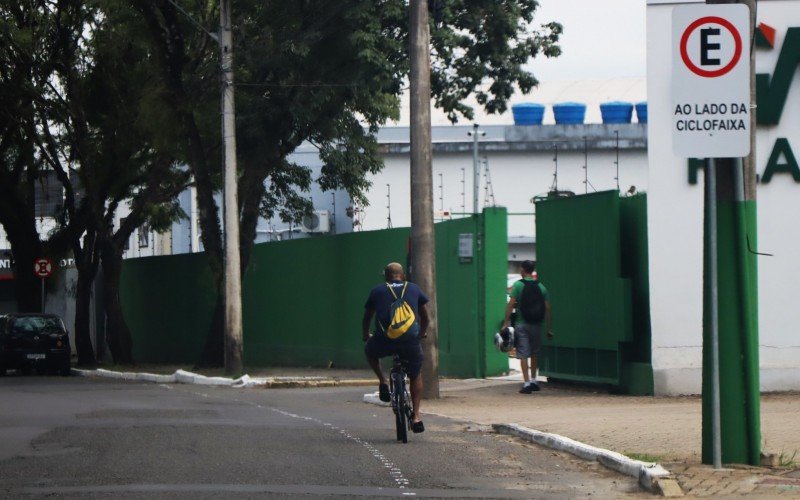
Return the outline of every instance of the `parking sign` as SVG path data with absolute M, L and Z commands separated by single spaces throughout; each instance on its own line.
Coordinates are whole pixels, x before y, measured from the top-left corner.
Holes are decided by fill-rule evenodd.
M 750 153 L 750 98 L 749 11 L 747 6 L 742 4 L 694 4 L 674 7 L 672 19 L 672 68 L 672 127 L 673 149 L 676 154 L 687 157 L 743 157 Z

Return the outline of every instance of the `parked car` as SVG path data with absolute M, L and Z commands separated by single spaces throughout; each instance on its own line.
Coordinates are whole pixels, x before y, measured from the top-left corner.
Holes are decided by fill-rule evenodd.
M 16 313 L 14 314 L 0 315 L 0 376 L 5 375 L 8 369 L 16 369 L 25 373 L 35 370 L 39 373 L 45 372 L 66 375 L 70 375 L 70 356 L 71 352 L 68 334 L 63 322 L 59 316 L 52 314 L 32 314 Z

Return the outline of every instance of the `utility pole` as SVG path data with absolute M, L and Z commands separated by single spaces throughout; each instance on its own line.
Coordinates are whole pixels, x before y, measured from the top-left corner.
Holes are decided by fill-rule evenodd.
M 744 200 L 747 202 L 755 202 L 757 198 L 756 157 L 756 134 L 757 130 L 756 95 L 757 90 L 756 83 L 755 51 L 752 42 L 749 50 L 750 60 L 750 153 L 744 160 L 743 168 L 744 186 Z M 750 13 L 750 25 L 751 41 L 755 39 L 755 31 L 757 23 L 756 17 L 757 11 L 756 4 L 756 0 L 742 0 L 739 2 L 747 5 Z
M 224 323 L 224 354 L 225 374 L 230 375 L 240 375 L 243 370 L 242 356 L 243 348 L 241 294 L 241 274 L 239 240 L 239 213 L 237 195 L 237 173 L 233 73 L 233 49 L 230 0 L 220 0 L 220 35 L 222 83 L 222 135 L 224 146 L 224 233 L 225 237 L 224 298 L 225 308 Z
M 483 131 L 479 131 L 479 126 L 476 122 L 473 126 L 473 131 L 468 132 L 468 135 L 473 137 L 473 208 L 472 212 L 476 214 L 479 213 L 479 189 L 480 185 L 479 168 L 479 138 L 487 134 Z
M 423 399 L 439 399 L 438 365 L 439 359 L 435 275 L 435 248 L 433 214 L 433 195 L 430 104 L 431 100 L 428 8 L 426 0 L 410 0 L 410 57 L 411 61 L 410 84 L 410 121 L 411 125 L 410 136 L 411 143 L 410 166 L 411 194 L 411 234 L 413 279 L 430 298 L 426 307 L 430 318 L 430 326 L 427 332 L 427 339 L 422 341 L 425 355 L 422 373 L 424 386 Z
M 706 164 L 705 181 L 708 186 L 705 192 L 706 211 L 704 265 L 706 275 L 704 288 L 703 435 L 702 460 L 719 468 L 725 463 L 745 463 L 757 466 L 760 462 L 761 439 L 760 424 L 760 391 L 758 353 L 758 302 L 756 281 L 757 265 L 755 250 L 757 238 L 756 217 L 755 139 L 756 127 L 753 40 L 755 25 L 755 0 L 706 0 L 707 4 L 744 4 L 749 8 L 748 34 L 742 34 L 743 45 L 749 53 L 750 151 L 745 158 L 710 158 Z

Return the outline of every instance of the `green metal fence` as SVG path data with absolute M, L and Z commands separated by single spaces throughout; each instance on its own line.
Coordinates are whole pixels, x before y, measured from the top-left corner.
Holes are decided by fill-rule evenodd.
M 244 360 L 247 366 L 315 366 L 364 367 L 361 321 L 364 301 L 370 288 L 382 280 L 381 270 L 390 261 L 406 262 L 409 228 L 399 228 L 260 244 L 255 246 L 251 262 L 243 281 Z M 507 358 L 492 346 L 491 339 L 502 316 L 505 302 L 506 236 L 507 218 L 505 208 L 485 209 L 483 214 L 436 224 L 437 297 L 439 320 L 440 374 L 448 376 L 477 377 L 498 374 L 508 369 Z M 121 296 L 126 317 L 134 336 L 134 357 L 141 362 L 168 363 L 193 363 L 198 360 L 208 329 L 216 297 L 204 254 L 132 259 L 124 262 Z M 459 255 L 459 235 L 472 235 L 472 258 L 464 258 Z
M 623 391 L 639 394 L 652 394 L 652 368 L 650 364 L 650 336 L 646 217 L 646 199 L 643 195 L 621 199 L 617 192 L 601 192 L 582 196 L 536 201 L 537 262 L 539 277 L 548 289 L 553 310 L 555 338 L 545 341 L 540 358 L 540 369 L 543 374 L 553 378 L 613 385 Z

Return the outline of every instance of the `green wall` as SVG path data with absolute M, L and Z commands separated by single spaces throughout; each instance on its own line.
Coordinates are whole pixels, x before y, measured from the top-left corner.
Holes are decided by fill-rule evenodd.
M 617 193 L 609 191 L 573 197 L 543 200 L 536 202 L 537 232 L 537 265 L 539 277 L 548 289 L 552 306 L 554 339 L 545 340 L 540 361 L 541 372 L 549 377 L 606 384 L 637 394 L 652 394 L 652 369 L 650 365 L 650 342 L 646 218 L 646 200 L 643 196 L 621 199 Z
M 364 367 L 361 321 L 364 302 L 370 288 L 382 281 L 382 268 L 390 261 L 407 262 L 408 227 L 301 239 L 256 245 L 243 282 L 244 361 L 246 366 L 317 366 Z M 480 215 L 436 224 L 437 299 L 439 322 L 440 375 L 475 378 L 507 371 L 507 359 L 492 346 L 491 339 L 503 315 L 507 250 L 505 209 L 493 208 Z M 126 260 L 123 270 L 121 296 L 126 317 L 133 333 L 135 359 L 140 362 L 171 363 L 193 363 L 197 361 L 207 333 L 216 297 L 204 254 L 191 254 Z M 473 233 L 473 258 L 468 261 L 458 258 L 459 235 L 463 233 Z
M 134 359 L 143 362 L 157 363 L 196 362 L 199 358 L 211 319 L 216 298 L 213 282 L 204 254 L 186 254 L 149 258 L 128 259 L 124 263 L 120 290 L 125 318 L 134 336 L 133 351 Z

